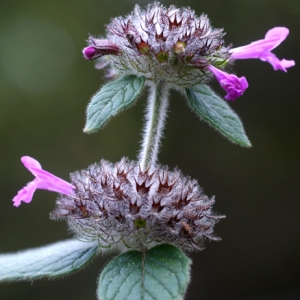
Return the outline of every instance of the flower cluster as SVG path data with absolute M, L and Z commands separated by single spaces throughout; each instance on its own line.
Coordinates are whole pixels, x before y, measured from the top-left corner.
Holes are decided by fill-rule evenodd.
M 150 167 L 142 171 L 138 162 L 123 159 L 115 165 L 103 160 L 99 164 L 95 164 L 85 170 L 71 174 L 72 185 L 43 170 L 39 174 L 33 165 L 38 165 L 37 161 L 29 157 L 23 157 L 22 161 L 29 170 L 35 174 L 36 178 L 33 182 L 38 181 L 43 181 L 43 186 L 35 186 L 35 188 L 47 189 L 51 185 L 53 190 L 61 193 L 57 202 L 57 207 L 51 214 L 51 219 L 66 219 L 71 230 L 75 232 L 78 238 L 86 241 L 98 240 L 100 245 L 105 248 L 110 247 L 120 249 L 126 247 L 134 249 L 149 248 L 159 244 L 166 243 L 172 244 L 187 250 L 201 250 L 203 239 L 220 240 L 213 235 L 213 228 L 216 222 L 223 217 L 213 213 L 211 209 L 214 202 L 214 198 L 209 199 L 203 192 L 196 181 L 182 175 L 179 170 L 171 171 L 162 166 Z M 25 186 L 13 200 L 19 205 L 21 200 L 28 202 L 34 191 L 33 189 L 28 191 Z
M 70 183 L 44 170 L 38 161 L 28 156 L 21 157 L 22 163 L 36 177 L 19 191 L 13 199 L 14 206 L 20 206 L 21 202 L 30 203 L 36 190 L 42 189 L 59 193 L 55 208 L 49 216 L 54 220 L 65 220 L 77 240 L 67 241 L 14 254 L 0 256 L 0 280 L 31 280 L 44 276 L 51 278 L 78 270 L 99 251 L 110 249 L 125 252 L 111 262 L 100 275 L 97 298 L 106 299 L 114 295 L 114 299 L 144 298 L 148 295 L 154 299 L 182 299 L 190 278 L 189 271 L 190 261 L 181 251 L 202 250 L 205 239 L 217 241 L 221 239 L 214 235 L 214 226 L 224 217 L 213 212 L 214 198 L 206 196 L 196 180 L 182 174 L 179 169 L 169 170 L 167 166 L 158 164 L 158 152 L 168 109 L 169 90 L 174 87 L 184 95 L 191 109 L 201 118 L 233 142 L 246 147 L 252 146 L 237 114 L 206 85 L 214 76 L 226 92 L 225 99 L 231 101 L 241 96 L 248 87 L 247 78 L 228 73 L 235 60 L 256 58 L 270 63 L 275 70 L 285 71 L 296 63 L 292 60 L 279 60 L 271 51 L 285 39 L 289 32 L 287 28 L 276 27 L 268 31 L 264 39 L 236 48 L 225 46 L 223 29 L 214 29 L 206 15 L 196 16 L 194 11 L 189 8 L 166 7 L 156 1 L 142 9 L 137 5 L 130 15 L 113 19 L 107 27 L 107 33 L 104 39 L 92 37 L 88 38 L 88 45 L 82 52 L 87 60 L 97 59 L 97 69 L 107 68 L 107 77 L 117 77 L 116 81 L 108 83 L 93 96 L 87 108 L 87 121 L 84 131 L 88 133 L 97 131 L 112 117 L 131 105 L 138 98 L 146 84 L 150 88 L 140 153 L 137 162 L 124 158 L 116 164 L 103 160 L 90 166 L 86 169 L 72 173 Z M 171 277 L 176 278 L 170 286 Z
M 209 199 L 203 192 L 196 181 L 182 175 L 179 170 L 170 171 L 164 166 L 156 165 L 157 147 L 161 134 L 166 102 L 165 95 L 161 91 L 162 103 L 158 117 L 153 118 L 156 111 L 154 100 L 149 102 L 153 107 L 149 111 L 149 135 L 146 131 L 146 142 L 142 146 L 142 157 L 139 162 L 123 159 L 115 165 L 103 160 L 80 172 L 73 173 L 69 183 L 43 170 L 40 164 L 31 157 L 25 156 L 21 160 L 36 178 L 21 190 L 13 199 L 14 205 L 19 206 L 22 202 L 30 203 L 35 189 L 44 189 L 60 193 L 56 208 L 51 215 L 52 219 L 66 219 L 78 238 L 84 240 L 98 240 L 100 245 L 119 249 L 126 247 L 136 249 L 149 248 L 162 243 L 169 243 L 187 250 L 201 250 L 203 239 L 219 240 L 213 234 L 213 227 L 222 216 L 217 216 L 212 212 L 213 198 Z M 236 48 L 224 47 L 223 30 L 212 28 L 206 15 L 197 16 L 190 8 L 179 9 L 173 6 L 166 8 L 155 1 L 144 10 L 136 6 L 134 12 L 127 16 L 115 18 L 107 27 L 107 39 L 89 38 L 89 46 L 82 51 L 86 59 L 98 59 L 97 68 L 109 67 L 109 76 L 133 75 L 143 76 L 155 86 L 162 82 L 165 86 L 188 87 L 207 82 L 213 74 L 227 94 L 224 99 L 233 100 L 242 95 L 248 86 L 246 78 L 227 73 L 224 69 L 236 59 L 257 58 L 270 63 L 274 69 L 284 71 L 295 64 L 292 60 L 279 60 L 271 51 L 287 37 L 289 30 L 283 27 L 276 27 L 268 31 L 264 39 L 252 43 L 246 46 Z
M 89 37 L 89 46 L 82 51 L 87 59 L 101 58 L 97 66 L 105 66 L 105 62 L 109 62 L 110 68 L 110 74 L 132 74 L 145 76 L 148 80 L 156 81 L 164 77 L 169 83 L 180 86 L 189 86 L 205 82 L 208 78 L 206 69 L 209 65 L 224 66 L 228 63 L 229 55 L 229 48 L 224 47 L 223 35 L 223 29 L 213 29 L 206 15 L 196 16 L 194 11 L 188 8 L 179 9 L 173 6 L 167 8 L 156 2 L 148 5 L 145 10 L 136 5 L 133 13 L 125 17 L 114 18 L 107 28 L 107 40 L 97 39 L 93 37 Z M 103 56 L 111 53 L 109 59 Z
M 245 77 L 239 78 L 235 75 L 224 71 L 235 59 L 257 58 L 270 63 L 275 69 L 284 71 L 295 64 L 292 60 L 279 60 L 271 51 L 285 39 L 289 32 L 287 28 L 281 27 L 276 27 L 267 32 L 265 39 L 254 42 L 246 46 L 231 49 L 225 46 L 223 39 L 224 34 L 222 29 L 215 29 L 211 27 L 210 22 L 206 15 L 196 16 L 194 11 L 189 8 L 164 7 L 157 2 L 149 4 L 144 11 L 137 5 L 132 13 L 125 17 L 114 18 L 107 28 L 107 39 L 88 38 L 89 46 L 83 50 L 84 58 L 89 59 L 98 59 L 97 68 L 109 67 L 108 77 L 116 75 L 132 74 L 145 76 L 149 80 L 153 81 L 164 80 L 174 86 L 188 87 L 207 82 L 213 74 L 227 94 L 224 99 L 233 100 L 242 95 L 249 85 Z

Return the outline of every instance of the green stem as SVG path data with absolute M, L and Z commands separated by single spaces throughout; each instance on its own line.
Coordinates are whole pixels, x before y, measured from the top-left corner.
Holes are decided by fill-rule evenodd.
M 150 92 L 146 114 L 146 121 L 144 130 L 144 134 L 141 151 L 139 157 L 141 168 L 143 171 L 151 164 L 155 165 L 157 161 L 157 156 L 163 129 L 167 113 L 168 99 L 168 86 L 164 81 L 160 81 L 156 83 L 150 83 Z

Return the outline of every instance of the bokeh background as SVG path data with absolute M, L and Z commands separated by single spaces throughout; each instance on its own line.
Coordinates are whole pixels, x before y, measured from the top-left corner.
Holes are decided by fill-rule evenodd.
M 184 173 L 196 178 L 209 196 L 216 195 L 215 210 L 228 216 L 214 228 L 223 242 L 206 243 L 206 251 L 189 255 L 193 259 L 192 280 L 186 299 L 300 299 L 300 215 L 299 132 L 300 126 L 299 71 L 300 1 L 296 0 L 177 0 L 161 2 L 166 5 L 191 6 L 198 14 L 207 13 L 214 27 L 225 27 L 226 42 L 238 46 L 263 38 L 268 29 L 282 25 L 291 29 L 287 40 L 274 51 L 278 57 L 295 60 L 297 65 L 286 73 L 279 71 L 274 72 L 271 66 L 258 60 L 241 60 L 236 62 L 235 71 L 238 76 L 246 76 L 250 86 L 244 95 L 231 105 L 241 118 L 254 147 L 247 149 L 232 144 L 192 114 L 181 96 L 175 92 L 171 94 L 170 112 L 159 157 L 160 162 L 172 168 L 178 166 Z M 0 2 L 0 145 L 1 166 L 0 252 L 10 252 L 51 243 L 71 237 L 64 222 L 49 221 L 49 213 L 54 207 L 56 194 L 38 190 L 31 204 L 13 208 L 11 198 L 33 177 L 20 162 L 20 156 L 29 155 L 39 160 L 45 169 L 67 180 L 71 171 L 84 168 L 102 158 L 115 162 L 125 155 L 134 160 L 138 154 L 145 99 L 141 98 L 135 106 L 122 113 L 96 134 L 87 135 L 82 132 L 85 121 L 85 108 L 90 98 L 104 82 L 102 72 L 94 69 L 94 63 L 83 60 L 81 52 L 89 33 L 96 35 L 105 33 L 105 26 L 111 17 L 128 14 L 136 3 L 132 0 L 36 0 Z M 67 278 L 50 281 L 49 280 L 0 284 L 0 299 L 45 299 L 94 299 L 98 274 L 111 257 L 100 255 L 85 269 Z M 211 83 L 215 90 L 224 95 L 217 83 Z M 137 1 L 143 6 L 149 1 Z

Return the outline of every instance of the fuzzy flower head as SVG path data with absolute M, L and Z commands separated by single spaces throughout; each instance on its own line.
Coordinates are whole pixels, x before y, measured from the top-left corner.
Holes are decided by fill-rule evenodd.
M 271 51 L 281 43 L 287 36 L 289 32 L 286 27 L 276 27 L 268 31 L 264 39 L 253 42 L 248 45 L 232 49 L 224 45 L 223 29 L 213 29 L 205 13 L 197 17 L 194 11 L 189 8 L 177 8 L 173 5 L 168 8 L 155 2 L 142 9 L 136 4 L 134 11 L 128 16 L 114 18 L 107 27 L 107 35 L 105 39 L 90 37 L 88 41 L 89 45 L 83 51 L 84 57 L 89 60 L 98 59 L 96 67 L 101 68 L 108 67 L 107 77 L 130 75 L 143 76 L 148 80 L 156 82 L 162 80 L 176 87 L 189 87 L 208 82 L 214 76 L 219 81 L 221 86 L 227 93 L 225 100 L 233 100 L 242 95 L 248 86 L 246 78 L 226 73 L 226 67 L 232 65 L 233 60 L 255 58 L 269 62 L 275 70 L 281 70 L 286 72 L 286 69 L 295 65 L 293 60 L 279 60 Z
M 209 199 L 203 192 L 196 181 L 182 175 L 179 170 L 170 171 L 164 166 L 150 167 L 146 171 L 141 171 L 139 163 L 134 161 L 130 162 L 124 159 L 115 164 L 102 160 L 100 164 L 93 165 L 86 170 L 72 174 L 73 192 L 67 195 L 61 195 L 57 202 L 57 207 L 50 217 L 54 219 L 67 219 L 71 230 L 75 232 L 80 240 L 98 240 L 100 245 L 105 248 L 111 248 L 122 249 L 126 248 L 137 249 L 149 248 L 159 244 L 169 243 L 187 250 L 202 250 L 202 243 L 205 238 L 216 240 L 220 240 L 212 234 L 215 223 L 222 217 L 212 213 L 213 198 Z
M 87 59 L 99 58 L 98 68 L 109 64 L 110 68 L 109 74 L 133 74 L 139 76 L 144 76 L 153 82 L 163 78 L 170 83 L 179 86 L 190 86 L 207 81 L 208 77 L 205 67 L 212 65 L 223 67 L 228 63 L 229 55 L 228 48 L 224 47 L 223 35 L 223 29 L 215 29 L 211 27 L 210 22 L 206 15 L 196 16 L 194 11 L 188 8 L 165 7 L 156 2 L 143 9 L 136 5 L 134 11 L 129 16 L 114 18 L 107 28 L 107 35 L 106 39 L 89 38 L 89 46 L 82 51 Z

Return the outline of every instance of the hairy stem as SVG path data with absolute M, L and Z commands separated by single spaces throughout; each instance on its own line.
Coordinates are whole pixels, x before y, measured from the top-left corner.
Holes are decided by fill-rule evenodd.
M 140 164 L 143 171 L 151 164 L 155 165 L 157 160 L 158 151 L 167 112 L 168 100 L 168 89 L 167 85 L 164 81 L 160 81 L 156 83 L 149 83 L 150 87 L 150 92 L 147 109 L 146 111 L 144 133 L 141 150 L 139 157 Z

